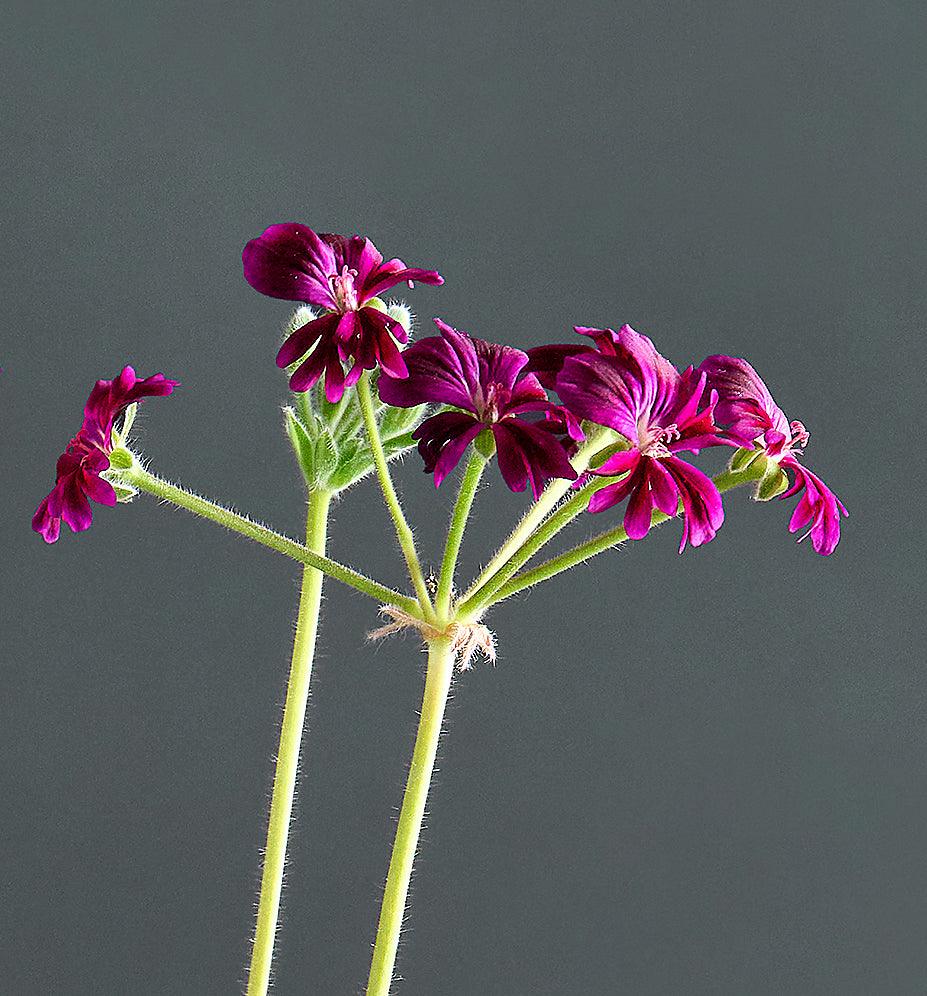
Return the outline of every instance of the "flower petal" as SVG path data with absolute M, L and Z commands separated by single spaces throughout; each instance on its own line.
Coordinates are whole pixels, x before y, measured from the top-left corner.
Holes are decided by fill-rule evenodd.
M 259 237 L 246 243 L 242 255 L 245 280 L 259 292 L 272 297 L 305 302 L 322 308 L 334 310 L 336 306 L 329 279 L 337 273 L 335 254 L 331 246 L 308 227 L 297 223 L 285 223 L 268 227 Z
M 292 364 L 305 355 L 320 338 L 333 335 L 340 317 L 334 313 L 326 313 L 295 330 L 285 341 L 278 352 L 276 359 L 276 365 L 282 369 Z
M 495 438 L 500 472 L 511 491 L 522 492 L 529 483 L 536 501 L 547 481 L 553 478 L 560 478 L 573 481 L 577 477 L 562 443 L 557 437 L 533 424 L 514 418 L 507 418 L 491 426 Z

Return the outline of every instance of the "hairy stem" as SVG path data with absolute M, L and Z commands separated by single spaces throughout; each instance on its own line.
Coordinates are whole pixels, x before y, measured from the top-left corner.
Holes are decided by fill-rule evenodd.
M 560 506 L 537 528 L 488 581 L 466 600 L 458 605 L 458 612 L 463 617 L 478 616 L 482 609 L 493 602 L 493 597 L 505 584 L 531 557 L 585 510 L 594 491 L 613 483 L 610 479 L 600 479 L 586 485 Z
M 324 576 L 314 567 L 306 566 L 304 570 L 290 674 L 288 682 L 275 771 L 254 940 L 248 978 L 247 996 L 265 996 L 269 987 L 274 943 L 279 912 L 289 829 L 297 777 L 301 741 L 304 725 L 318 624 Z M 332 495 L 326 491 L 316 491 L 309 494 L 306 534 L 306 547 L 319 554 L 324 554 L 329 506 Z
M 410 578 L 417 594 L 422 613 L 430 620 L 434 620 L 434 612 L 416 549 L 413 534 L 403 512 L 396 492 L 391 480 L 387 462 L 379 433 L 369 381 L 369 375 L 365 373 L 357 383 L 358 397 L 379 482 L 389 512 L 393 520 L 398 540 L 407 565 Z
M 420 615 L 417 601 L 383 585 L 357 572 L 231 510 L 149 473 L 136 463 L 130 469 L 119 471 L 124 480 L 139 489 L 187 510 L 255 541 L 275 551 L 316 569 L 380 602 L 396 605 L 416 617 Z
M 516 575 L 498 589 L 493 596 L 490 604 L 496 604 L 504 599 L 553 577 L 580 564 L 594 556 L 626 541 L 628 537 L 623 526 L 619 526 L 602 533 L 524 573 Z M 741 485 L 757 480 L 756 473 L 749 469 L 745 472 L 739 473 L 727 470 L 713 478 L 720 493 Z M 673 518 L 655 509 L 650 523 L 655 526 Z
M 570 489 L 573 482 L 565 479 L 554 479 L 547 486 L 539 498 L 526 513 L 506 540 L 461 597 L 461 602 L 469 600 L 512 556 Z M 614 435 L 610 430 L 597 427 L 576 453 L 571 463 L 578 475 L 587 469 L 592 458 Z
M 379 921 L 366 996 L 388 996 L 393 972 L 414 860 L 425 810 L 426 801 L 454 667 L 454 652 L 451 640 L 444 636 L 429 642 L 428 667 L 419 726 L 392 853 Z
M 442 562 L 436 597 L 436 607 L 439 618 L 444 619 L 449 611 L 454 574 L 465 529 L 474 498 L 487 462 L 486 458 L 474 447 L 462 479 L 458 496 L 453 510 Z

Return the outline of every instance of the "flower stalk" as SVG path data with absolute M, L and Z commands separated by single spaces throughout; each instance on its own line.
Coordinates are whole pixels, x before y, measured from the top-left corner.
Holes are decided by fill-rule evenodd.
M 452 515 L 444 552 L 436 596 L 436 608 L 439 619 L 445 619 L 449 611 L 452 591 L 454 574 L 465 529 L 479 483 L 487 463 L 487 458 L 478 449 L 474 447 L 462 479 L 458 496 Z
M 428 645 L 428 662 L 421 714 L 413 755 L 395 838 L 380 915 L 366 994 L 370 996 L 388 996 L 390 988 L 416 850 L 418 843 L 446 705 L 453 674 L 455 656 L 452 640 L 445 635 L 430 641 Z
M 306 565 L 304 569 L 290 674 L 288 682 L 275 771 L 254 940 L 248 977 L 247 996 L 266 996 L 269 987 L 274 944 L 279 913 L 288 838 L 299 764 L 300 748 L 306 712 L 318 626 L 324 575 L 314 567 Z M 306 547 L 318 554 L 324 554 L 331 492 L 322 490 L 309 492 L 306 532 Z
M 570 479 L 556 478 L 550 481 L 537 501 L 532 504 L 505 541 L 462 596 L 461 602 L 469 600 L 491 578 L 502 568 L 513 554 L 520 549 L 525 542 L 568 492 L 574 483 Z M 584 472 L 595 455 L 615 435 L 608 429 L 598 427 L 581 446 L 570 462 L 578 475 Z
M 374 580 L 246 517 L 183 488 L 155 476 L 135 462 L 132 466 L 120 472 L 121 478 L 130 485 L 238 533 L 290 558 L 316 569 L 380 602 L 397 606 L 417 618 L 421 615 L 417 601 Z
M 401 508 L 398 496 L 392 482 L 376 419 L 373 400 L 368 377 L 364 374 L 357 383 L 358 398 L 382 493 L 389 512 L 393 520 L 397 536 L 422 613 L 431 622 L 434 618 L 434 611 L 417 552 L 412 531 Z
M 547 561 L 528 571 L 514 576 L 496 591 L 489 602 L 480 606 L 477 612 L 485 611 L 489 604 L 493 605 L 517 593 L 556 576 L 590 559 L 598 554 L 623 543 L 630 537 L 623 525 L 606 531 Z M 755 482 L 762 476 L 762 470 L 752 465 L 739 472 L 727 470 L 715 476 L 713 481 L 719 492 L 723 493 L 739 485 Z M 673 517 L 655 509 L 652 515 L 651 526 L 657 526 Z M 470 609 L 465 615 L 473 615 L 474 611 Z

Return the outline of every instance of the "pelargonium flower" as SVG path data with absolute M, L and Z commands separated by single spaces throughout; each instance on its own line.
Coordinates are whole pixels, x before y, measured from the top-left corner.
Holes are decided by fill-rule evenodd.
M 453 411 L 440 412 L 426 419 L 413 434 L 428 473 L 433 473 L 436 487 L 454 469 L 468 447 L 484 429 L 493 432 L 500 470 L 509 489 L 520 493 L 529 483 L 535 500 L 550 478 L 577 478 L 569 460 L 570 441 L 583 438 L 577 422 L 561 407 L 551 402 L 536 376 L 523 372 L 529 358 L 523 351 L 507 346 L 490 343 L 471 336 L 435 319 L 440 335 L 419 340 L 404 353 L 409 376 L 401 380 L 384 372 L 378 383 L 381 400 L 396 407 L 413 407 L 427 402 L 453 406 Z M 525 416 L 540 415 L 535 421 Z
M 561 369 L 555 377 L 555 387 L 564 405 L 576 415 L 618 431 L 630 444 L 630 448 L 616 453 L 590 473 L 603 476 L 623 475 L 620 480 L 596 492 L 590 500 L 589 511 L 598 513 L 628 498 L 623 524 L 630 539 L 641 539 L 649 532 L 654 508 L 675 517 L 681 500 L 684 523 L 680 553 L 687 542 L 696 547 L 712 539 L 724 520 L 720 494 L 710 478 L 675 454 L 727 443 L 713 419 L 714 396 L 701 406 L 706 376 L 689 368 L 682 374 L 655 349 L 650 339 L 625 325 L 618 331 L 577 329 L 594 338 L 599 348 L 583 347 L 554 359 Z M 555 364 L 547 364 L 547 377 Z
M 788 528 L 792 533 L 807 529 L 798 542 L 810 535 L 814 551 L 825 556 L 832 553 L 840 540 L 840 514 L 847 515 L 847 509 L 824 482 L 799 462 L 810 436 L 802 422 L 789 421 L 782 409 L 777 406 L 764 382 L 746 360 L 723 355 L 707 357 L 699 369 L 707 375 L 707 389 L 716 391 L 718 396 L 716 415 L 718 422 L 728 426 L 727 432 L 739 446 L 762 451 L 768 460 L 792 475 L 791 484 L 779 497 L 784 499 L 802 493 L 801 498 L 792 515 Z
M 551 390 L 555 390 L 556 380 L 567 358 L 586 353 L 600 353 L 611 356 L 617 356 L 619 336 L 614 330 L 580 326 L 574 326 L 574 331 L 591 339 L 593 343 L 548 344 L 528 349 L 529 362 L 526 368 L 527 372 L 535 373 L 542 385 Z
M 409 333 L 379 306 L 378 295 L 405 280 L 411 288 L 414 281 L 435 285 L 444 283 L 437 271 L 408 267 L 397 257 L 385 262 L 369 238 L 318 233 L 296 222 L 269 226 L 259 237 L 247 243 L 242 254 L 245 278 L 253 288 L 268 296 L 301 302 L 323 309 L 322 314 L 293 332 L 278 352 L 276 363 L 282 369 L 305 357 L 289 379 L 292 390 L 300 392 L 310 389 L 324 373 L 327 400 L 337 402 L 346 388 L 355 384 L 365 370 L 379 366 L 393 377 L 404 377 L 407 369 L 395 340 L 406 343 Z
M 113 448 L 112 434 L 115 421 L 131 404 L 145 397 L 170 395 L 178 382 L 165 378 L 161 373 L 140 380 L 131 366 L 126 366 L 114 380 L 98 380 L 91 392 L 85 407 L 83 424 L 57 461 L 55 487 L 39 505 L 32 520 L 32 527 L 48 544 L 58 540 L 62 519 L 74 533 L 88 529 L 92 522 L 91 500 L 107 506 L 116 505 L 117 497 L 113 486 L 101 476 L 110 466 L 109 456 Z

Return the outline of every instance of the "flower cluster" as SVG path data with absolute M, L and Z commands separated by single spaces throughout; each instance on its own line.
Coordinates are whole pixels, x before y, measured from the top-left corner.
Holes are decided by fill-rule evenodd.
M 379 295 L 400 283 L 443 284 L 438 271 L 409 267 L 398 258 L 386 260 L 367 237 L 318 233 L 299 223 L 272 225 L 245 246 L 242 254 L 245 278 L 258 292 L 317 308 L 286 339 L 276 357 L 280 368 L 295 366 L 289 386 L 302 395 L 324 377 L 324 396 L 335 405 L 366 371 L 376 370 L 380 401 L 394 410 L 437 406 L 403 443 L 415 445 L 438 487 L 473 444 L 496 456 L 503 481 L 514 492 L 530 489 L 535 501 L 550 481 L 559 479 L 582 484 L 595 478 L 587 510 L 598 514 L 626 502 L 622 519 L 628 538 L 646 537 L 657 513 L 683 520 L 680 550 L 712 541 L 724 521 L 720 489 L 691 459 L 706 447 L 736 448 L 733 469 L 752 465 L 759 498 L 800 496 L 788 528 L 810 537 L 815 551 L 828 556 L 838 544 L 843 503 L 801 460 L 809 435 L 802 423 L 788 420 L 753 367 L 746 360 L 718 355 L 679 371 L 649 340 L 626 324 L 619 329 L 576 327 L 583 340 L 522 350 L 476 338 L 435 318 L 439 333 L 408 346 L 408 329 L 389 313 Z M 130 404 L 143 397 L 170 394 L 176 384 L 159 374 L 140 381 L 128 366 L 114 381 L 99 381 L 88 399 L 82 426 L 58 461 L 56 485 L 36 511 L 32 527 L 49 542 L 57 540 L 62 519 L 74 532 L 88 528 L 92 518 L 90 500 L 110 506 L 117 500 L 113 486 L 102 476 L 111 464 L 113 422 Z M 571 460 L 584 436 L 583 422 L 611 429 L 614 441 L 602 459 L 579 475 Z M 403 414 L 405 434 L 421 415 Z
M 177 383 L 159 373 L 140 380 L 131 366 L 126 366 L 114 380 L 97 380 L 85 406 L 82 426 L 57 461 L 55 486 L 46 498 L 41 501 L 33 517 L 32 527 L 48 544 L 58 540 L 62 520 L 75 532 L 85 531 L 92 523 L 90 500 L 109 507 L 116 504 L 117 496 L 112 484 L 101 476 L 110 468 L 110 457 L 113 447 L 113 430 L 116 419 L 132 404 L 146 397 L 170 395 Z

